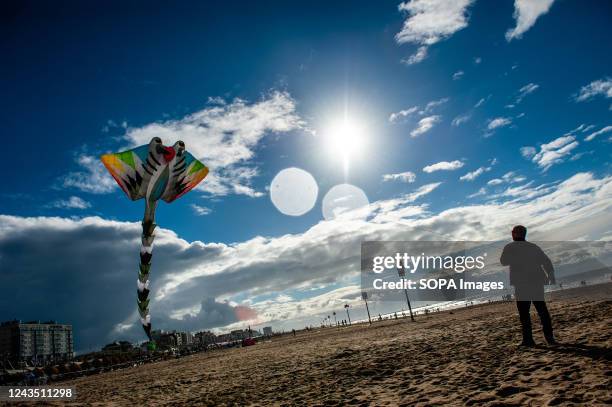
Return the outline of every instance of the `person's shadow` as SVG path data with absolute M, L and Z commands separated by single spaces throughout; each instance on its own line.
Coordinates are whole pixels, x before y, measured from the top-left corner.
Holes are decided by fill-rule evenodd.
M 550 351 L 567 354 L 572 354 L 578 356 L 588 357 L 592 359 L 601 359 L 609 361 L 612 360 L 612 348 L 580 344 L 574 344 L 558 342 L 557 345 L 549 346 L 538 345 L 537 348 L 544 349 Z

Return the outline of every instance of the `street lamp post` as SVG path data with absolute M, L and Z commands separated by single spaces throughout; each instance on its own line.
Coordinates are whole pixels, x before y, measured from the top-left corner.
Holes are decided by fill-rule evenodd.
M 414 322 L 414 318 L 409 298 L 408 293 L 406 288 L 404 288 L 404 291 L 407 303 L 409 310 L 411 321 Z M 403 279 L 406 275 L 404 266 L 400 268 L 398 268 L 398 273 L 399 277 Z
M 349 310 L 350 305 L 348 303 L 344 305 L 345 310 L 346 309 L 349 325 L 352 325 L 350 317 Z
M 369 324 L 372 325 L 371 318 L 367 301 L 367 293 L 368 292 L 364 291 L 362 293 L 362 299 L 363 299 L 365 303 L 368 316 Z

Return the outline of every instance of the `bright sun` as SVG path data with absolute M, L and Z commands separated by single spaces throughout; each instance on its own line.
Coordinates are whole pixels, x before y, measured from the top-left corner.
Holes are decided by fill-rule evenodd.
M 344 118 L 331 124 L 326 133 L 327 148 L 332 157 L 340 159 L 343 165 L 345 176 L 348 172 L 351 158 L 357 157 L 363 149 L 365 140 L 364 133 L 364 128 L 361 123 L 349 117 L 345 116 Z

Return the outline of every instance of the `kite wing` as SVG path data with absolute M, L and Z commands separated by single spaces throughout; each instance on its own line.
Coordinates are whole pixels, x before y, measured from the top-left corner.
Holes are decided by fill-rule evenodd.
M 209 171 L 207 167 L 185 150 L 181 155 L 176 157 L 170 165 L 170 171 L 168 184 L 162 198 L 165 202 L 169 203 L 175 200 L 191 190 L 200 182 L 205 178 Z
M 106 154 L 101 157 L 101 160 L 115 180 L 131 200 L 137 200 L 145 197 L 148 184 L 153 174 L 156 170 L 159 164 L 149 153 L 149 145 L 144 145 L 124 152 Z

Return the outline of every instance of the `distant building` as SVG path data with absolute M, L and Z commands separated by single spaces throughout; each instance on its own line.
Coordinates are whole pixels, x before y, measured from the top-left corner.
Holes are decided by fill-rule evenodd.
M 205 346 L 216 343 L 217 341 L 217 336 L 213 333 L 209 331 L 203 331 L 195 334 L 195 338 L 194 340 L 197 344 Z
M 34 365 L 39 365 L 51 362 L 58 362 L 70 360 L 74 357 L 72 326 L 68 324 L 59 324 L 54 321 L 43 322 L 37 321 L 23 322 L 15 320 L 6 322 L 0 323 L 0 358 L 9 360 L 15 363 L 26 363 Z
M 239 330 L 234 330 L 230 332 L 230 336 L 232 339 L 233 340 L 241 340 L 249 337 L 249 333 L 248 330 L 244 330 L 238 329 Z
M 152 339 L 156 342 L 158 346 L 163 347 L 176 347 L 180 345 L 180 336 L 174 331 L 155 330 L 151 332 Z
M 185 346 L 192 345 L 193 343 L 193 334 L 190 332 L 180 332 L 181 342 L 182 345 Z
M 263 327 L 263 335 L 266 336 L 271 336 L 273 334 L 272 327 L 270 326 L 266 326 L 268 327 Z
M 232 342 L 236 340 L 230 333 L 225 333 L 227 334 L 221 334 L 217 336 L 217 342 L 221 343 L 228 342 Z
M 156 342 L 158 346 L 167 347 L 179 347 L 192 345 L 194 341 L 194 335 L 190 332 L 176 332 L 175 330 L 169 331 L 159 330 L 155 330 L 151 332 L 152 339 Z
M 127 341 L 116 341 L 114 342 L 106 345 L 102 348 L 102 352 L 111 353 L 126 352 L 134 349 L 134 348 L 133 344 Z

